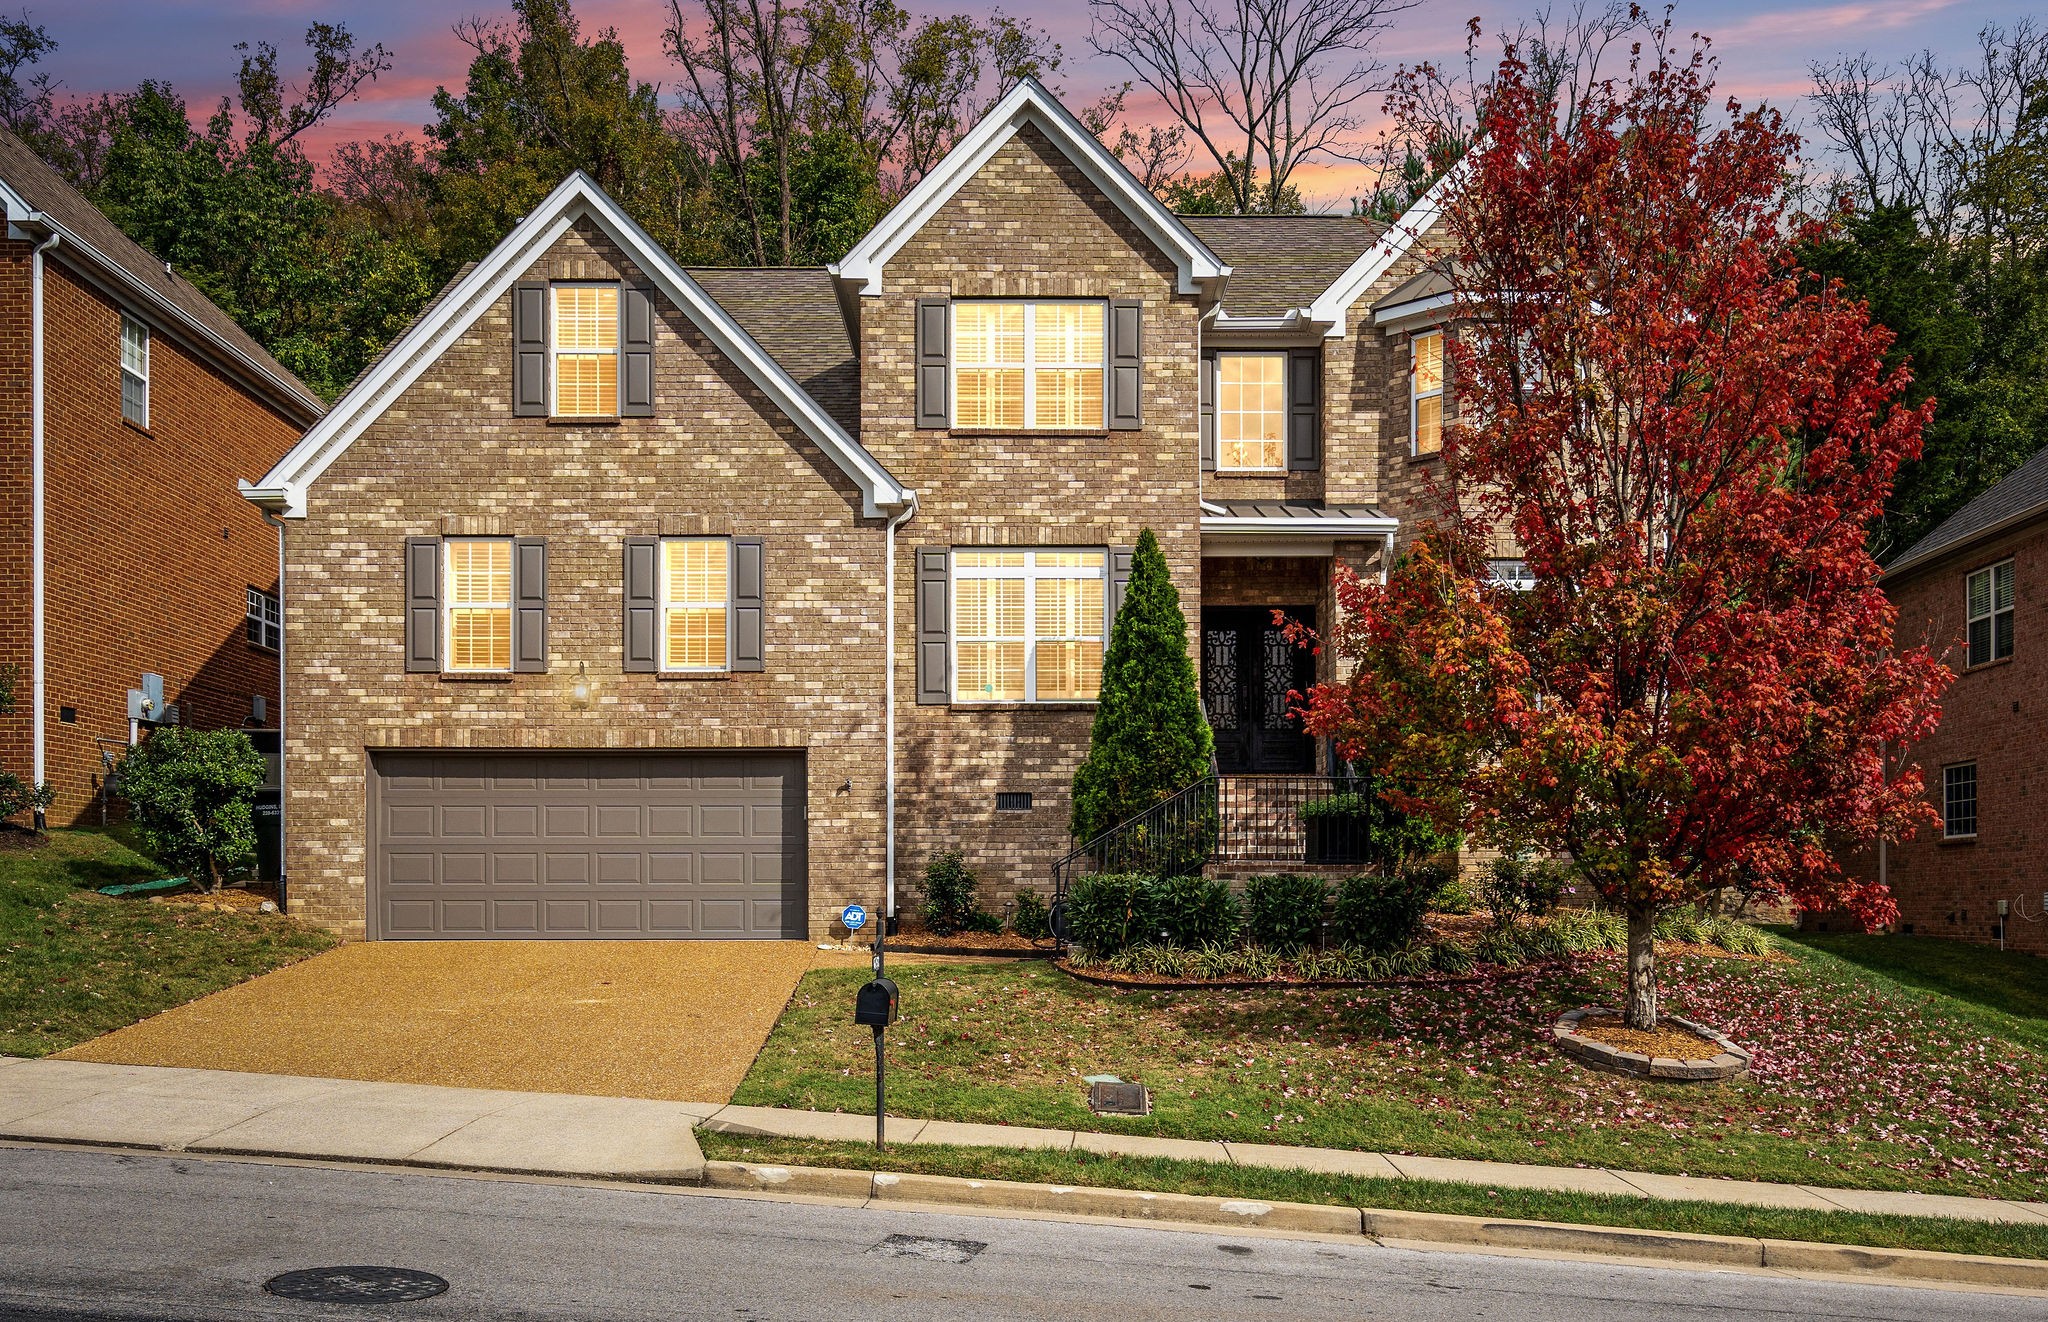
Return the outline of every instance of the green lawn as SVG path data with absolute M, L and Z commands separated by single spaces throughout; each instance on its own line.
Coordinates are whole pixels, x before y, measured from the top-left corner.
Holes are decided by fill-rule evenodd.
M 0 1054 L 35 1056 L 49 1054 L 329 948 L 334 938 L 279 915 L 227 913 L 94 894 L 94 887 L 159 878 L 163 870 L 112 835 L 93 831 L 52 831 L 46 841 L 24 850 L 17 835 L 0 848 Z
M 1781 938 L 1834 957 L 1898 988 L 1900 995 L 1937 1008 L 1941 1013 L 1977 1022 L 1987 1033 L 2025 1043 L 2048 1052 L 2048 958 L 1981 945 L 1921 936 L 1778 932 Z
M 2048 1060 L 2031 1039 L 2001 1032 L 1993 1012 L 1955 997 L 1927 992 L 1822 952 L 1794 945 L 1792 956 L 1766 962 L 1687 955 L 1662 960 L 1667 1009 L 1714 1024 L 1757 1052 L 1750 1080 L 1711 1086 L 1654 1083 L 1589 1071 L 1553 1051 L 1547 1030 L 1560 1009 L 1614 996 L 1622 978 L 1619 955 L 1586 956 L 1566 966 L 1498 973 L 1475 985 L 1322 991 L 1121 992 L 1079 983 L 1044 963 L 896 966 L 905 1018 L 890 1034 L 891 1111 L 904 1115 L 1565 1165 L 1576 1164 L 1789 1182 L 2042 1198 L 2048 1195 L 2048 1105 L 2039 1088 Z M 865 972 L 818 970 L 806 977 L 733 1100 L 858 1113 L 872 1108 L 870 1033 L 850 1024 L 853 995 Z M 1144 1119 L 1097 1117 L 1085 1109 L 1083 1075 L 1109 1072 L 1151 1087 L 1155 1114 Z
M 2048 1258 L 2048 1226 L 1741 1206 L 1703 1201 L 1667 1201 L 1628 1196 L 1571 1194 L 1449 1183 L 1339 1176 L 1194 1161 L 1108 1156 L 1088 1152 L 898 1145 L 879 1155 L 864 1144 L 745 1138 L 699 1131 L 699 1140 L 708 1159 L 924 1174 L 1449 1214 L 2038 1259 Z

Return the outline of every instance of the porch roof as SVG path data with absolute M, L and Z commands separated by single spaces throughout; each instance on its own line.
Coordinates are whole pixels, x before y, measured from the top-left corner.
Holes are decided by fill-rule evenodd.
M 1370 505 L 1354 504 L 1329 505 L 1306 502 L 1272 501 L 1202 501 L 1201 529 L 1204 537 L 1255 537 L 1265 539 L 1311 538 L 1320 540 L 1345 539 L 1379 539 L 1391 536 L 1398 529 L 1399 520 Z

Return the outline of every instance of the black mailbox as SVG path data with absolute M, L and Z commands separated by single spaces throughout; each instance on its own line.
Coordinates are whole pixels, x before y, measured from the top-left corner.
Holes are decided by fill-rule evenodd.
M 878 977 L 862 987 L 857 994 L 855 1023 L 862 1026 L 885 1027 L 895 1024 L 898 1017 L 898 986 L 892 979 Z

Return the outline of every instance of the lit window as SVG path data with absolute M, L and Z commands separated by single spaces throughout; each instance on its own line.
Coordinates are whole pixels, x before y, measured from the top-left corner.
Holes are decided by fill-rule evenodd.
M 140 427 L 147 427 L 149 422 L 148 380 L 149 376 L 149 331 L 143 323 L 125 315 L 121 319 L 121 403 L 123 419 Z
M 1412 453 L 1416 455 L 1436 454 L 1442 449 L 1444 366 L 1443 357 L 1444 343 L 1441 331 L 1415 335 L 1411 340 L 1411 381 L 1410 412 Z
M 551 340 L 554 368 L 554 415 L 561 417 L 611 417 L 618 413 L 618 377 L 619 287 L 608 285 L 557 285 L 553 287 L 553 323 Z
M 452 672 L 510 671 L 512 646 L 512 542 L 508 539 L 449 539 L 444 543 L 447 631 L 446 668 Z
M 281 609 L 277 595 L 252 587 L 247 587 L 246 634 L 248 643 L 270 651 L 279 651 L 281 639 Z
M 1978 834 L 1977 767 L 1973 762 L 1946 766 L 1943 773 L 1943 833 L 1945 838 L 1973 837 Z
M 955 698 L 964 702 L 1079 702 L 1096 700 L 1101 681 L 1105 612 L 1105 553 L 1101 551 L 960 550 L 954 553 Z
M 1216 392 L 1217 462 L 1218 471 L 1285 471 L 1285 383 L 1287 356 L 1282 353 L 1227 353 L 1218 355 Z
M 725 670 L 729 667 L 728 631 L 730 543 L 726 538 L 677 538 L 664 541 L 662 571 L 663 669 L 675 671 Z
M 1975 666 L 2012 656 L 2014 643 L 2014 563 L 2007 560 L 1969 574 L 1967 580 L 1967 666 Z
M 999 430 L 1100 428 L 1104 426 L 1105 308 L 1100 302 L 958 302 L 953 305 L 954 427 Z

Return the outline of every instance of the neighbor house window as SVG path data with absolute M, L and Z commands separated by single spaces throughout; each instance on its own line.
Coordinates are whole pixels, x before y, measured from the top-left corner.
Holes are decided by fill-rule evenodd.
M 1946 766 L 1943 773 L 1943 833 L 1945 838 L 1973 837 L 1978 833 L 1977 765 L 1973 762 Z
M 1105 306 L 1099 302 L 966 301 L 953 303 L 954 427 L 973 429 L 1084 429 L 1105 427 L 1104 398 L 1105 352 Z
M 957 550 L 953 557 L 955 586 L 955 697 L 957 701 L 1048 702 L 1096 700 L 1100 684 L 1104 642 L 1106 554 L 1101 550 Z
M 1535 584 L 1535 578 L 1521 559 L 1495 559 L 1487 561 L 1489 578 L 1496 585 L 1523 591 L 1531 589 Z
M 1967 581 L 1967 665 L 1975 666 L 2012 656 L 2014 641 L 2014 620 L 2013 561 L 2007 560 L 1969 574 Z
M 450 538 L 444 543 L 447 646 L 445 668 L 452 672 L 510 671 L 512 663 L 512 541 L 507 538 Z
M 615 285 L 558 284 L 552 287 L 553 414 L 560 417 L 608 417 L 618 415 L 618 386 L 619 288 Z
M 672 671 L 704 671 L 729 669 L 730 541 L 724 537 L 710 538 L 672 538 L 662 542 L 661 599 L 662 621 L 662 669 Z
M 147 427 L 149 420 L 148 382 L 149 378 L 149 331 L 143 323 L 125 315 L 121 319 L 121 402 L 123 419 L 139 427 Z
M 281 638 L 281 610 L 279 600 L 275 594 L 253 587 L 247 587 L 246 636 L 250 644 L 271 651 L 279 650 Z
M 1437 454 L 1442 449 L 1444 374 L 1444 338 L 1441 332 L 1428 332 L 1411 337 L 1410 412 L 1412 453 L 1416 455 Z
M 1217 355 L 1216 412 L 1218 471 L 1282 472 L 1286 469 L 1285 440 L 1286 416 L 1285 383 L 1288 356 L 1284 353 L 1223 353 Z

